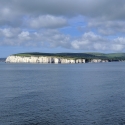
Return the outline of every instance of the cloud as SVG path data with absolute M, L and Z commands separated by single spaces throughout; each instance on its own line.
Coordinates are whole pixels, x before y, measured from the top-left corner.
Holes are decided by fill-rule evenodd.
M 65 35 L 60 32 L 57 30 L 53 29 L 49 29 L 42 31 L 37 32 L 33 32 L 17 30 L 19 32 L 15 33 L 13 31 L 15 30 L 10 28 L 11 29 L 0 29 L 0 31 L 1 33 L 2 31 L 1 38 L 3 38 L 0 43 L 0 45 L 15 46 L 24 46 L 35 47 L 54 48 L 60 47 L 66 49 L 78 50 L 83 51 L 110 51 L 108 50 L 116 52 L 123 51 L 125 48 L 125 37 L 121 37 L 110 40 L 112 39 L 109 39 L 105 38 L 92 32 L 87 32 L 85 33 L 81 36 L 77 37 L 73 37 L 69 35 Z
M 30 35 L 28 31 L 24 31 L 22 32 L 18 35 L 19 39 L 24 40 L 30 40 L 31 39 L 29 35 Z
M 125 19 L 125 18 L 124 14 L 125 10 L 124 6 L 125 4 L 124 0 L 119 0 L 121 1 L 115 0 L 95 0 L 97 1 L 89 0 L 83 0 L 85 1 L 79 0 L 62 0 L 64 1 L 55 0 L 51 1 L 51 0 L 30 0 L 24 1 L 26 0 L 10 0 L 10 4 L 11 3 L 10 5 L 7 0 L 5 0 L 5 2 L 2 1 L 4 0 L 0 0 L 1 5 L 7 7 L 9 7 L 13 12 L 18 11 L 18 13 L 28 14 L 33 15 L 47 15 L 45 14 L 54 15 L 58 15 L 56 16 L 65 15 L 69 16 L 82 15 L 92 17 L 99 17 L 99 16 L 103 18 L 116 19 Z
M 125 33 L 125 28 L 124 28 L 125 26 L 125 22 L 123 21 L 117 20 L 119 21 L 110 21 L 98 19 L 90 19 L 92 20 L 88 20 L 88 24 L 87 28 L 93 29 L 91 28 L 93 28 L 97 30 L 98 32 L 99 33 L 103 35 L 116 35 L 118 33 Z
M 97 1 L 91 0 L 52 0 L 8 0 L 0 0 L 0 45 L 11 46 L 29 46 L 34 47 L 34 46 L 38 47 L 53 48 L 58 48 L 58 47 L 77 50 L 84 51 L 124 51 L 125 47 L 124 45 L 125 41 L 124 35 L 125 31 L 124 26 L 125 28 L 125 4 L 124 0 L 95 0 Z
M 42 16 L 46 15 L 45 20 L 48 20 L 49 18 L 53 19 L 52 18 L 63 16 L 64 17 L 74 17 L 80 15 L 81 15 L 88 18 L 100 18 L 104 20 L 125 20 L 125 16 L 124 14 L 125 10 L 124 5 L 125 7 L 125 3 L 124 0 L 119 0 L 121 1 L 115 0 L 95 0 L 97 1 L 89 0 L 67 0 L 59 1 L 61 0 L 52 0 L 54 1 L 48 0 L 24 0 L 9 0 L 9 3 L 8 0 L 0 0 L 0 16 L 1 14 L 0 24 L 15 25 L 21 25 L 23 22 L 22 18 L 25 16 L 34 18 L 35 17 L 39 17 L 33 20 L 40 23 L 39 20 L 43 20 Z M 47 17 L 47 15 L 52 15 L 56 17 Z M 34 25 L 32 24 L 33 26 L 37 27 L 34 23 Z M 46 24 L 43 25 L 46 27 Z M 62 24 L 61 22 L 60 26 Z M 42 25 L 40 24 L 39 24 L 40 26 Z M 14 20 L 14 24 L 13 22 Z
M 5 29 L 0 29 L 0 36 L 4 38 L 9 38 L 9 39 L 14 37 L 19 33 L 22 31 L 18 28 L 3 28 Z
M 39 31 L 37 32 L 21 31 L 21 29 L 17 32 L 16 33 L 12 31 L 17 31 L 16 30 L 16 27 L 15 30 L 13 28 L 11 29 L 12 28 L 6 29 L 6 28 L 4 29 L 0 29 L 0 34 L 2 39 L 1 40 L 0 45 L 15 46 L 21 46 L 42 47 L 42 46 L 51 48 L 60 47 L 69 48 L 70 44 L 70 37 L 69 35 L 65 35 L 61 33 L 57 30 L 53 30 L 52 28 L 52 30 L 48 29 L 50 30 Z
M 103 38 L 103 37 L 100 36 L 93 33 L 94 32 L 89 32 L 84 34 L 83 34 L 81 38 L 74 40 L 71 44 L 74 49 L 76 49 L 80 50 L 78 49 L 83 50 L 91 50 L 89 51 L 93 50 L 96 51 L 94 50 L 101 51 L 108 49 L 107 46 L 107 44 L 108 40 Z
M 22 18 L 20 17 L 22 17 L 21 13 L 18 12 L 18 10 L 13 10 L 11 6 L 7 4 L 5 5 L 6 4 L 2 4 L 1 0 L 0 3 L 0 26 L 10 26 L 14 27 L 21 26 L 22 22 Z
M 73 48 L 78 50 L 91 51 L 102 51 L 100 52 L 104 51 L 104 52 L 106 51 L 119 52 L 124 50 L 125 48 L 125 37 L 122 37 L 116 38 L 112 40 L 105 38 L 101 36 L 97 35 L 92 32 L 87 32 L 89 33 L 82 34 L 84 35 L 80 38 L 76 40 L 75 40 L 71 43 L 72 47 Z
M 32 18 L 29 22 L 29 25 L 33 28 L 60 28 L 68 25 L 67 20 L 62 17 L 57 17 L 50 15 L 42 15 L 44 16 L 40 16 L 36 18 Z
M 41 38 L 40 37 L 41 41 L 44 41 L 43 45 L 47 47 L 53 47 L 51 48 L 59 47 L 66 48 L 70 48 L 71 44 L 70 46 L 70 39 L 71 39 L 69 35 L 65 35 L 61 33 L 57 30 L 45 30 L 44 32 L 40 32 L 39 34 Z

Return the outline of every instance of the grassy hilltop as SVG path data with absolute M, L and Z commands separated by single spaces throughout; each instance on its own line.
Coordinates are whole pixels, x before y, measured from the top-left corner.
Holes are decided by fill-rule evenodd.
M 125 53 L 111 53 L 107 54 L 103 53 L 42 53 L 36 52 L 32 52 L 30 53 L 21 53 L 15 54 L 13 55 L 20 56 L 25 56 L 26 57 L 35 56 L 39 57 L 40 56 L 52 56 L 56 57 L 69 58 L 75 58 L 75 59 L 80 58 L 83 59 L 81 58 L 88 59 L 106 59 L 114 61 L 112 60 L 116 61 L 114 60 L 118 61 L 116 60 L 125 60 Z

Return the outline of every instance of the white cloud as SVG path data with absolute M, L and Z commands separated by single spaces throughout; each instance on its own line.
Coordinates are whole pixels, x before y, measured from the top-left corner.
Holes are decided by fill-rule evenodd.
M 22 32 L 18 35 L 19 39 L 24 40 L 30 40 L 30 36 L 28 35 L 30 35 L 28 31 L 24 31 Z
M 70 48 L 70 39 L 71 39 L 69 35 L 65 35 L 61 33 L 57 30 L 47 30 L 45 31 L 41 33 L 40 32 L 41 40 L 42 41 L 45 43 L 48 43 L 47 45 L 47 47 L 49 43 L 50 48 L 51 47 L 59 47 Z
M 5 29 L 0 29 L 0 36 L 4 37 L 5 38 L 11 38 L 16 36 L 20 31 L 20 29 L 18 28 L 3 28 Z
M 91 32 L 87 32 L 89 33 L 82 34 L 84 35 L 80 38 L 76 40 L 75 40 L 71 43 L 72 47 L 72 48 L 80 50 L 89 51 L 108 51 L 119 52 L 124 50 L 125 48 L 125 39 L 124 37 L 120 37 L 112 40 L 104 38 Z
M 66 47 L 68 48 L 70 44 L 70 36 L 62 34 L 57 30 L 46 30 L 37 32 L 21 31 L 15 34 L 13 33 L 13 37 L 10 39 L 10 35 L 12 35 L 12 34 L 9 34 L 11 29 L 0 29 L 0 31 L 4 32 L 4 34 L 1 34 L 1 38 L 4 38 L 2 39 L 0 44 L 2 45 L 17 46 L 31 46 L 31 47 L 35 46 L 54 47 L 62 47 L 66 48 Z M 8 31 L 7 33 L 4 31 Z M 7 37 L 8 35 L 9 37 Z
M 125 45 L 125 37 L 119 37 L 115 39 L 114 38 L 114 43 L 121 44 Z
M 12 37 L 13 35 L 13 33 L 9 30 L 11 29 L 2 29 L 4 30 L 0 30 L 3 34 L 5 37 Z
M 123 51 L 121 50 L 125 49 L 125 46 L 118 44 L 112 44 L 111 47 L 112 50 L 115 51 Z
M 84 34 L 82 34 L 84 35 L 80 38 L 76 40 L 75 40 L 71 43 L 73 48 L 76 49 L 91 50 L 89 51 L 94 50 L 101 50 L 101 51 L 106 49 L 106 44 L 107 40 L 100 36 L 93 33 L 93 32 L 89 32 Z
M 98 19 L 89 19 L 88 22 L 88 28 L 90 28 L 90 30 L 93 28 L 97 30 L 98 32 L 99 33 L 103 35 L 116 35 L 118 33 L 125 33 L 125 27 L 124 29 L 125 25 L 125 21 L 120 20 L 116 21 L 112 21 L 108 20 L 110 21 L 100 19 L 96 18 Z
M 22 31 L 18 29 L 17 31 L 18 31 L 17 33 L 11 32 L 9 31 L 14 31 L 14 29 L 0 29 L 0 31 L 1 33 L 2 31 L 1 38 L 3 38 L 0 43 L 0 45 L 17 46 L 25 46 L 38 47 L 51 48 L 55 48 L 59 47 L 67 49 L 71 49 L 85 51 L 115 51 L 115 52 L 119 51 L 123 51 L 125 48 L 125 37 L 121 37 L 113 39 L 113 40 L 105 38 L 92 32 L 88 32 L 83 34 L 83 35 L 76 38 L 69 35 L 65 35 L 59 32 L 58 30 L 50 29 L 42 31 L 36 32 Z
M 31 19 L 29 23 L 32 28 L 58 28 L 66 26 L 68 24 L 66 20 L 67 19 L 65 19 L 62 17 L 57 17 L 50 15 L 43 15 L 45 16 L 40 16 L 36 18 Z

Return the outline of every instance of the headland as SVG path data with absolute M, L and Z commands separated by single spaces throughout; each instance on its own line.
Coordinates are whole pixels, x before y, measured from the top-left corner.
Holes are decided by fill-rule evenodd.
M 41 53 L 36 52 L 32 53 L 24 53 L 14 54 L 7 57 L 5 62 L 8 63 L 46 63 L 44 64 L 52 63 L 59 64 L 59 63 L 63 64 L 72 63 L 97 63 L 106 62 L 121 61 L 125 61 L 125 53 L 112 53 L 108 54 L 100 53 Z

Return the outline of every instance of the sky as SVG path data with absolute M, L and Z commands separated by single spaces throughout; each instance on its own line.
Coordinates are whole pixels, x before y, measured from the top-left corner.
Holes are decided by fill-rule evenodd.
M 12 54 L 27 52 L 39 52 L 52 53 L 71 52 L 75 53 L 84 52 L 99 52 L 108 53 L 125 52 L 125 0 L 0 0 L 0 57 L 6 57 Z

